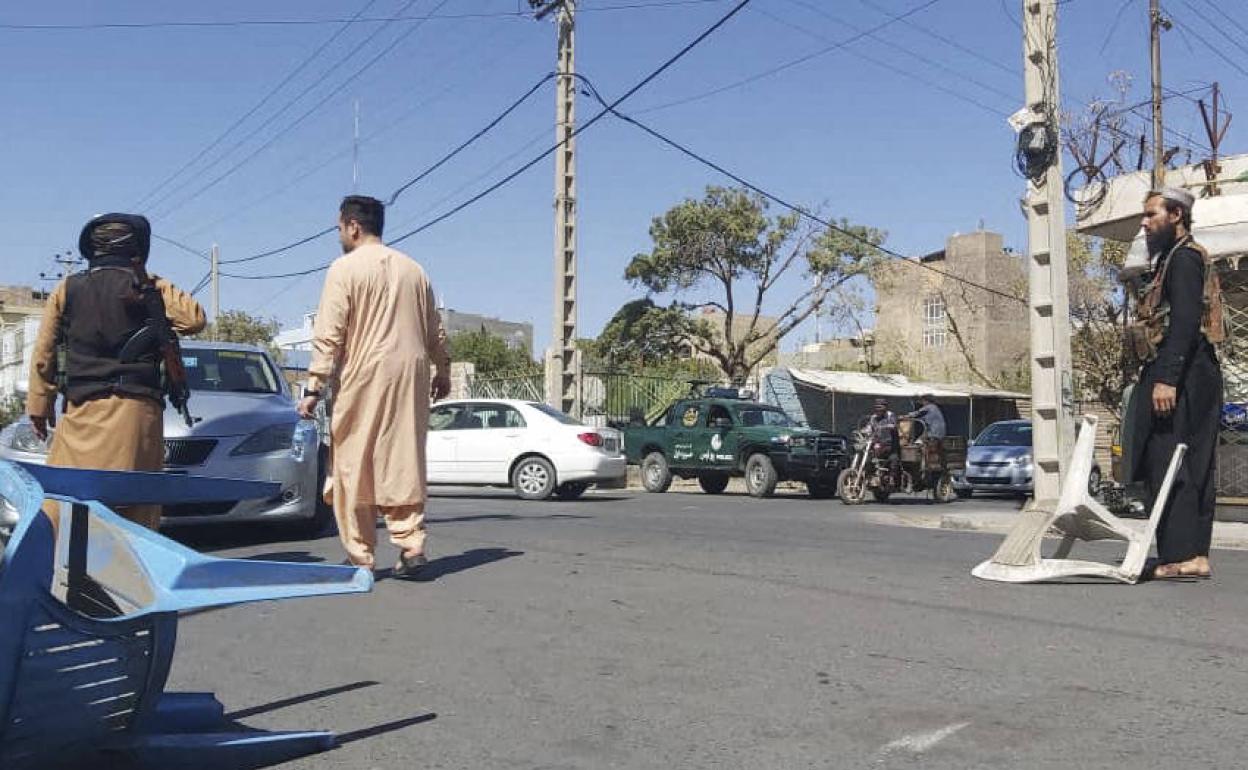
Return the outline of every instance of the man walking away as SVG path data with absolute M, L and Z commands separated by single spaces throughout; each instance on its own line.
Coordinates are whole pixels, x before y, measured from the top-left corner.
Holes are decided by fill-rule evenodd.
M 384 210 L 382 202 L 367 196 L 347 196 L 341 204 L 338 226 L 343 255 L 329 267 L 314 325 L 313 353 L 307 384 L 297 410 L 302 417 L 311 417 L 331 376 L 336 378 L 330 431 L 332 444 L 332 499 L 340 537 L 352 564 L 375 569 L 376 515 L 383 514 L 391 542 L 401 550 L 394 576 L 412 577 L 425 562 L 426 446 L 431 390 L 434 401 L 445 396 L 450 390 L 449 361 L 445 334 L 426 272 L 414 259 L 383 244 Z

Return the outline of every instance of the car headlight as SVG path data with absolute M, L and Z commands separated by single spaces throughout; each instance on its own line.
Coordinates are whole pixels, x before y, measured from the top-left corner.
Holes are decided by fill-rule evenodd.
M 294 440 L 299 423 L 284 423 L 266 427 L 254 433 L 232 450 L 229 455 L 234 456 L 263 454 L 283 451 L 293 451 L 295 444 Z
M 774 436 L 769 439 L 773 443 L 786 445 L 790 443 L 791 437 L 789 434 L 781 434 L 783 435 Z
M 33 427 L 30 423 L 20 422 L 12 426 L 8 445 L 15 450 L 26 453 L 44 455 L 48 454 L 48 444 L 37 436 L 34 432 Z
M 1014 460 L 1014 463 L 1019 466 L 1024 466 L 1032 464 L 1032 455 L 1027 454 L 1016 457 Z

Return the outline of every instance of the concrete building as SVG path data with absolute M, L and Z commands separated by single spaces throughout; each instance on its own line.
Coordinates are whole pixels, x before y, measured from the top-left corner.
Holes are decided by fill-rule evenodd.
M 982 230 L 967 234 L 956 234 L 948 239 L 945 249 L 921 257 L 919 261 L 936 269 L 928 270 L 897 262 L 886 262 L 872 275 L 877 298 L 874 360 L 886 371 L 895 371 L 929 381 L 975 383 L 1008 388 L 1023 379 L 1028 369 L 1029 328 L 1026 305 L 956 280 L 964 279 L 1006 294 L 1026 298 L 1026 271 L 1021 256 L 1003 249 L 1002 235 Z
M 26 393 L 32 352 L 37 335 L 47 293 L 25 286 L 0 286 L 0 399 Z
M 509 347 L 533 352 L 533 327 L 531 323 L 507 321 L 487 316 L 456 311 L 448 308 L 439 308 L 442 322 L 448 336 L 461 332 L 485 331 L 504 340 Z M 284 351 L 311 351 L 316 312 L 311 312 L 304 315 L 300 326 L 281 330 L 274 338 L 274 346 Z
M 777 356 L 777 367 L 802 369 L 854 370 L 868 371 L 874 363 L 869 356 L 875 351 L 866 343 L 872 342 L 871 331 L 863 338 L 839 338 L 803 345 L 798 350 L 790 352 L 780 352 Z
M 778 323 L 778 319 L 772 316 L 760 315 L 755 326 L 756 332 L 761 333 L 762 337 L 748 347 L 747 351 L 751 356 L 767 345 L 773 345 L 773 350 L 762 358 L 748 377 L 752 381 L 757 378 L 758 370 L 776 365 L 777 354 L 774 348 Z M 709 324 L 717 341 L 723 341 L 725 314 L 716 308 L 702 308 L 694 317 Z M 746 335 L 749 330 L 751 319 L 751 313 L 743 313 L 734 316 L 731 331 L 734 338 L 740 339 Z M 714 361 L 711 356 L 698 352 L 694 349 L 693 358 Z

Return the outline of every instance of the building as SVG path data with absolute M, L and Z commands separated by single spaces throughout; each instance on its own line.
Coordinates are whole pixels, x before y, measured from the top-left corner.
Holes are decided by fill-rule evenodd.
M 778 318 L 759 314 L 755 326 L 755 332 L 761 336 L 747 347 L 747 358 L 751 358 L 769 345 L 771 349 L 755 366 L 748 379 L 755 380 L 760 369 L 775 366 L 777 359 L 777 340 Z M 726 315 L 717 308 L 706 307 L 693 316 L 696 321 L 701 321 L 710 325 L 715 344 L 723 345 Z M 731 333 L 734 339 L 742 339 L 750 331 L 752 313 L 742 313 L 733 316 Z M 692 357 L 717 363 L 713 357 L 699 351 L 695 347 Z
M 39 328 L 47 293 L 27 286 L 0 286 L 0 399 L 26 394 L 32 353 Z
M 456 311 L 448 308 L 440 308 L 439 313 L 448 336 L 463 332 L 473 332 L 483 330 L 503 339 L 509 347 L 533 352 L 533 325 L 527 322 L 513 322 L 487 316 Z M 300 326 L 281 330 L 274 338 L 273 345 L 282 351 L 311 351 L 316 312 L 305 313 Z
M 803 345 L 796 351 L 777 353 L 777 366 L 800 369 L 852 370 L 871 371 L 875 365 L 873 359 L 873 332 L 867 331 L 860 337 L 837 338 Z
M 882 371 L 893 371 L 939 382 L 973 382 L 1000 388 L 1024 381 L 1029 368 L 1028 349 L 1030 337 L 1026 303 L 1011 298 L 1024 299 L 1027 291 L 1025 266 L 1020 256 L 1003 248 L 1002 235 L 982 230 L 967 234 L 955 234 L 948 239 L 945 249 L 921 257 L 919 261 L 933 270 L 891 261 L 883 264 L 872 274 L 877 299 L 873 358 Z

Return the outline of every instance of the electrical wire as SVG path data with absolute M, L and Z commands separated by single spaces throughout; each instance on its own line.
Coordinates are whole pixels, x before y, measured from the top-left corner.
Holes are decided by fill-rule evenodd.
M 161 212 L 161 216 L 168 216 L 228 178 L 303 122 L 400 44 L 424 25 L 418 23 L 397 36 L 374 57 L 332 89 L 310 108 L 224 172 L 172 206 Z M 387 27 L 381 27 L 357 46 L 294 99 L 232 147 L 216 161 L 219 162 L 230 155 L 302 98 L 306 94 L 326 79 L 342 64 L 361 50 Z M 434 11 L 447 4 L 448 0 L 442 0 L 435 6 Z M 404 11 L 419 0 L 409 0 L 404 6 Z M 171 196 L 170 194 L 152 206 L 158 206 Z
M 1248 27 L 1247 27 L 1213 2 L 1213 0 L 1204 0 L 1205 3 L 1220 14 L 1230 23 L 1236 27 L 1243 34 L 1248 35 Z
M 424 179 L 485 135 L 525 102 L 543 85 L 555 77 L 554 73 L 548 73 L 541 78 L 519 98 L 488 123 L 463 142 L 412 178 L 398 187 L 384 204 L 388 207 L 393 204 L 403 192 Z M 329 234 L 337 229 L 335 225 L 280 247 L 246 257 L 222 261 L 221 264 L 235 264 L 253 261 L 285 252 Z
M 1173 15 L 1166 12 L 1173 24 L 1194 37 L 1207 48 L 1232 67 L 1243 75 L 1248 76 L 1248 69 L 1233 59 L 1194 29 L 1191 25 L 1177 18 Z
M 637 114 L 646 114 L 703 100 L 774 75 L 842 48 L 918 13 L 941 1 L 939 0 L 927 0 L 902 14 L 835 43 L 750 76 L 708 91 L 635 111 Z
M 207 21 L 123 22 L 68 24 L 0 24 L 0 30 L 23 31 L 78 31 L 115 29 L 126 30 L 169 28 L 228 28 L 252 26 L 310 26 L 336 24 L 353 21 L 345 18 L 330 18 L 326 19 L 292 19 Z M 660 0 L 656 2 L 621 4 L 578 8 L 577 13 L 664 8 L 719 3 L 725 0 Z M 503 18 L 530 19 L 532 14 L 521 11 L 504 12 L 484 12 L 430 15 L 429 20 L 454 20 Z M 383 17 L 369 17 L 358 19 L 359 23 L 382 23 L 418 20 L 424 17 L 403 15 Z
M 151 199 L 167 185 L 178 177 L 221 143 L 229 135 L 259 110 L 296 77 L 330 45 L 353 25 L 377 0 L 367 0 L 351 20 L 347 21 L 291 71 L 250 109 L 238 118 L 212 141 L 132 206 L 134 210 L 140 209 L 145 202 Z
M 988 105 L 977 99 L 914 72 L 870 56 L 855 48 L 847 48 L 846 52 L 859 58 L 940 91 L 999 117 L 1006 118 L 1009 113 Z M 938 61 L 886 40 L 882 40 L 873 35 L 873 39 L 937 68 L 946 70 L 1004 98 L 1014 100 L 1016 95 L 1010 94 L 965 75 Z M 765 16 L 778 23 L 819 40 L 826 42 L 830 40 L 828 36 L 788 21 L 762 8 L 752 8 L 753 12 Z M 790 0 L 790 2 L 810 8 L 830 19 L 854 28 L 843 21 L 813 6 L 808 6 L 801 0 Z
M 956 40 L 940 34 L 908 19 L 901 19 L 902 23 L 926 36 L 937 40 L 961 52 L 979 60 L 1015 77 L 1019 74 L 1017 70 L 985 55 L 961 43 Z M 863 4 L 886 16 L 895 17 L 895 13 L 871 0 L 858 0 Z
M 569 141 L 597 123 L 613 109 L 634 95 L 653 81 L 724 25 L 753 1 L 751 0 L 738 0 L 735 6 L 705 30 L 643 78 L 612 103 L 575 129 L 557 143 L 490 186 L 444 213 L 430 220 L 410 231 L 388 242 L 388 245 L 395 245 L 448 219 L 500 189 L 552 154 Z M 291 277 L 314 273 L 327 269 L 332 261 L 313 268 L 286 273 L 267 275 L 247 275 L 229 274 L 229 277 L 246 280 L 262 280 Z
M 164 236 L 152 232 L 151 238 L 167 243 L 193 255 L 205 261 L 211 261 L 211 256 L 207 253 L 203 252 L 185 244 Z
M 587 86 L 586 94 L 604 106 L 604 110 L 621 120 L 637 128 L 663 143 L 725 176 L 752 191 L 818 224 L 855 240 L 888 256 L 933 272 L 943 277 L 1012 301 L 1027 303 L 1023 298 L 947 272 L 915 260 L 866 238 L 817 215 L 772 193 L 635 119 L 618 111 L 602 97 L 589 79 L 579 75 L 577 79 Z
M 1185 7 L 1186 7 L 1226 39 L 1233 45 L 1248 55 L 1248 46 L 1241 42 L 1225 30 L 1216 21 L 1212 20 L 1199 9 L 1194 6 L 1187 0 L 1180 0 Z

